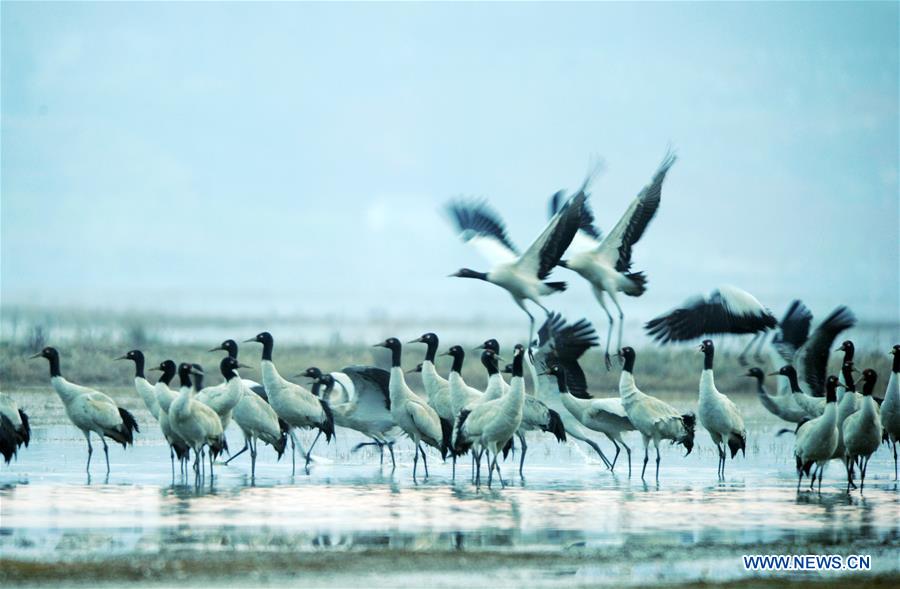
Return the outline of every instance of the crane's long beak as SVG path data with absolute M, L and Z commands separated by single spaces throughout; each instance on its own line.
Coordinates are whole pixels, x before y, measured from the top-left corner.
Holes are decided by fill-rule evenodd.
M 375 344 L 371 347 L 387 347 L 383 345 L 385 344 L 383 343 L 378 343 L 376 344 Z
M 209 352 L 213 352 L 223 350 L 225 349 L 221 346 L 217 346 L 207 351 Z M 251 340 L 247 340 L 247 341 L 251 341 Z M 256 341 L 254 340 L 252 340 L 252 341 Z
M 150 370 L 148 371 L 161 372 L 162 372 L 162 369 L 159 367 L 152 367 L 148 369 Z
M 238 363 L 238 368 L 241 368 L 252 369 L 254 368 L 250 366 L 243 363 Z
M 34 359 L 42 357 L 42 353 L 40 352 L 29 357 L 29 359 Z
M 251 338 L 251 339 L 244 340 L 243 343 L 253 343 L 257 341 L 255 338 Z
M 485 346 L 482 344 L 478 346 L 477 345 L 474 349 L 473 347 L 473 351 L 477 351 L 480 350 L 485 349 Z
M 406 342 L 407 344 L 418 343 L 423 343 L 422 340 L 421 336 L 420 338 L 419 338 Z
M 767 376 L 777 376 L 781 374 L 778 372 L 774 372 L 772 373 L 768 373 Z
M 127 358 L 127 356 L 126 355 L 122 355 L 122 356 L 114 358 L 114 360 L 126 360 Z

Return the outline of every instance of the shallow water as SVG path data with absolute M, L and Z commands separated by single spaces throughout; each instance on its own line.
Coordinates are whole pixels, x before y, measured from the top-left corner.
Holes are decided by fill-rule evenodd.
M 149 557 L 176 550 L 179 554 L 232 551 L 238 554 L 326 552 L 353 549 L 393 555 L 441 552 L 587 555 L 574 576 L 553 577 L 553 583 L 645 583 L 728 579 L 745 576 L 739 555 L 790 551 L 793 545 L 809 552 L 842 554 L 873 553 L 875 571 L 900 571 L 900 495 L 886 446 L 871 459 L 865 492 L 846 494 L 843 465 L 833 461 L 827 471 L 822 493 L 796 492 L 791 435 L 774 436 L 781 424 L 759 407 L 755 398 L 738 399 L 749 427 L 747 456 L 728 462 L 725 482 L 716 481 L 716 453 L 705 431 L 698 431 L 695 452 L 685 458 L 680 447 L 664 447 L 659 485 L 652 481 L 653 457 L 648 468 L 648 484 L 640 480 L 640 437 L 631 433 L 634 471 L 630 479 L 624 451 L 613 476 L 578 446 L 552 444 L 546 436 L 530 436 L 524 482 L 516 474 L 512 459 L 503 466 L 507 488 L 477 489 L 469 482 L 469 461 L 458 464 L 455 484 L 451 479 L 451 466 L 429 455 L 430 478 L 412 481 L 411 446 L 405 441 L 397 446 L 397 470 L 380 466 L 374 451 L 349 452 L 359 437 L 340 429 L 335 444 L 317 446 L 309 475 L 299 466 L 293 478 L 289 454 L 276 463 L 274 452 L 261 446 L 256 481 L 249 481 L 249 457 L 245 454 L 228 466 L 216 465 L 216 477 L 195 487 L 192 480 L 172 479 L 167 447 L 146 413 L 137 415 L 143 429 L 134 448 L 110 447 L 111 475 L 105 478 L 102 449 L 96 442 L 90 481 L 84 473 L 84 439 L 54 411 L 55 397 L 37 400 L 32 395 L 28 404 L 47 407 L 36 421 L 32 445 L 0 473 L 0 554 L 7 559 L 44 562 Z M 233 427 L 228 434 L 233 451 L 241 447 L 241 434 Z M 673 400 L 678 407 L 688 409 L 694 400 L 687 395 Z M 612 445 L 601 439 L 601 446 L 612 458 Z

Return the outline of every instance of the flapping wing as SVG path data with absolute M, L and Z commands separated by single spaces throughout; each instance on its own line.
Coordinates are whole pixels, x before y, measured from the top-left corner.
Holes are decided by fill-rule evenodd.
M 571 243 L 581 223 L 582 210 L 586 197 L 585 192 L 581 192 L 569 200 L 549 222 L 543 231 L 519 259 L 518 264 L 521 269 L 544 280 L 558 263 Z
M 342 370 L 353 382 L 357 396 L 362 403 L 370 398 L 376 398 L 383 404 L 386 409 L 390 410 L 390 398 L 389 387 L 390 373 L 386 370 L 375 367 L 367 366 L 348 366 Z
M 632 247 L 639 241 L 648 225 L 657 212 L 661 198 L 662 186 L 668 171 L 677 159 L 674 153 L 668 153 L 658 169 L 651 183 L 643 188 L 630 205 L 623 216 L 598 247 L 596 251 L 620 272 L 628 271 L 631 266 Z
M 552 313 L 540 330 L 544 333 L 543 337 L 549 345 L 548 361 L 550 364 L 557 363 L 565 371 L 566 383 L 571 394 L 580 398 L 591 398 L 587 390 L 587 384 L 585 375 L 578 362 L 581 356 L 589 349 L 599 344 L 599 340 L 596 331 L 588 320 L 582 319 L 568 326 L 559 314 Z
M 802 375 L 813 395 L 820 397 L 825 394 L 825 385 L 828 360 L 834 341 L 841 332 L 852 327 L 856 324 L 856 316 L 845 306 L 839 306 L 815 328 L 801 352 L 800 363 L 803 371 Z
M 772 344 L 786 364 L 792 364 L 797 351 L 805 344 L 809 336 L 810 327 L 813 316 L 810 310 L 799 300 L 793 300 L 779 324 L 779 329 L 773 339 Z
M 518 258 L 518 251 L 507 235 L 505 226 L 498 214 L 489 207 L 485 201 L 463 201 L 459 200 L 448 203 L 446 210 L 450 218 L 454 223 L 461 239 L 465 242 L 475 247 L 491 264 L 512 263 Z
M 723 286 L 711 293 L 709 297 L 696 296 L 686 301 L 679 307 L 646 323 L 645 328 L 648 334 L 661 344 L 673 341 L 683 341 L 695 339 L 708 335 L 726 333 L 734 334 L 757 333 L 774 327 L 777 322 L 773 314 L 749 293 L 735 287 Z

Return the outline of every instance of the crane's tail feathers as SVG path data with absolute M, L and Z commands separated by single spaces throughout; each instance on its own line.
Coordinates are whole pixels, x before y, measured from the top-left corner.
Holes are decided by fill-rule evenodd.
M 22 424 L 21 428 L 19 430 L 18 434 L 20 439 L 19 443 L 24 444 L 27 448 L 30 441 L 31 431 L 28 415 L 20 409 L 18 411 Z
M 453 424 L 449 420 L 439 417 L 442 433 L 441 441 L 439 449 L 443 460 L 445 460 L 448 454 L 454 455 L 453 440 L 452 438 L 453 434 Z
M 334 420 L 333 413 L 328 403 L 320 400 L 320 403 L 325 414 L 325 419 L 323 423 L 319 424 L 319 429 L 326 437 L 326 442 L 330 442 L 335 437 Z
M 280 430 L 285 437 L 290 433 L 291 427 L 285 420 L 279 417 L 278 420 Z
M 626 282 L 623 291 L 627 296 L 640 297 L 646 290 L 647 278 L 643 272 L 625 273 Z
M 566 432 L 564 424 L 558 412 L 548 408 L 548 423 L 543 427 L 543 431 L 552 433 L 559 443 L 566 442 Z
M 686 450 L 685 456 L 690 454 L 694 445 L 696 418 L 693 413 L 688 413 L 681 416 L 681 420 L 684 428 L 684 436 L 678 441 Z
M 502 456 L 505 461 L 511 451 L 513 451 L 514 447 L 513 437 L 511 437 L 502 448 Z
M 739 450 L 740 451 L 745 458 L 746 440 L 746 436 L 743 432 L 739 434 L 733 434 L 728 440 L 728 445 L 731 453 L 731 457 L 733 460 Z
M 223 433 L 221 436 L 209 442 L 209 451 L 212 458 L 214 460 L 223 453 L 227 451 L 227 441 Z
M 804 463 L 798 455 L 796 458 L 796 465 L 798 473 L 802 472 L 809 477 L 811 468 L 815 461 L 809 461 Z
M 563 281 L 559 281 L 555 282 L 544 282 L 543 284 L 548 287 L 553 291 L 558 292 L 564 292 L 567 288 L 567 283 Z
M 104 435 L 125 447 L 133 444 L 134 433 L 139 431 L 138 424 L 133 415 L 119 406 L 118 411 L 122 420 L 122 424 L 115 429 L 105 430 Z
M 453 447 L 452 449 L 453 455 L 458 456 L 465 454 L 471 447 L 471 440 L 466 439 L 463 431 L 463 427 L 470 413 L 468 410 L 463 410 L 459 415 L 455 428 L 456 432 L 455 440 L 453 440 Z
M 280 460 L 285 452 L 288 439 L 288 431 L 282 428 L 276 441 L 271 444 L 272 448 L 276 451 L 277 456 L 277 460 L 281 461 Z M 283 421 L 279 419 L 279 422 Z M 278 424 L 281 426 L 281 423 Z
M 176 456 L 180 460 L 189 458 L 190 448 L 185 444 L 177 442 L 172 445 Z
M 17 452 L 17 439 L 12 422 L 4 415 L 0 415 L 0 453 L 3 456 L 5 463 L 9 464 Z

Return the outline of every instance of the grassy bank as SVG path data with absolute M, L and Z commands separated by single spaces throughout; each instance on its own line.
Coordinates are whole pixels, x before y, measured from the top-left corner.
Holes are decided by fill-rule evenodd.
M 110 344 L 90 338 L 82 341 L 76 340 L 60 346 L 62 373 L 72 381 L 98 387 L 130 386 L 134 368 L 131 362 L 112 360 L 135 346 L 124 344 Z M 636 372 L 639 383 L 645 390 L 687 391 L 696 390 L 703 357 L 694 346 L 639 349 Z M 317 366 L 324 370 L 335 370 L 351 364 L 371 364 L 388 368 L 388 354 L 384 349 L 342 344 L 329 345 L 278 345 L 275 350 L 274 359 L 282 374 L 289 378 L 311 366 Z M 28 359 L 36 351 L 28 345 L 3 343 L 0 347 L 0 386 L 5 389 L 47 385 L 48 380 L 47 362 L 42 359 Z M 148 359 L 148 368 L 168 358 L 178 361 L 198 362 L 204 367 L 210 384 L 222 380 L 217 367 L 224 352 L 209 353 L 201 346 L 152 342 L 142 347 Z M 752 394 L 756 391 L 753 379 L 745 378 L 746 369 L 739 366 L 735 352 L 717 352 L 716 367 L 717 384 L 722 391 Z M 601 352 L 588 352 L 582 363 L 592 392 L 600 396 L 611 394 L 617 389 L 619 370 L 617 366 L 607 372 Z M 880 396 L 890 371 L 890 358 L 885 349 L 883 353 L 863 353 L 857 357 L 857 368 L 872 367 L 882 376 L 875 393 Z M 484 382 L 485 372 L 475 352 L 467 357 L 463 375 L 474 387 Z M 412 368 L 424 358 L 424 345 L 409 345 L 404 348 L 404 367 Z M 260 345 L 249 343 L 241 346 L 241 360 L 252 366 L 258 366 Z M 838 371 L 840 362 L 840 354 L 832 354 L 829 370 Z M 442 371 L 449 370 L 449 358 L 438 358 L 438 368 Z M 246 370 L 241 373 L 248 378 L 260 379 L 257 370 Z M 766 383 L 772 392 L 777 385 L 776 377 L 770 377 Z M 409 381 L 414 385 L 418 383 L 418 377 L 410 374 Z M 864 342 L 858 342 L 859 349 L 870 349 Z

